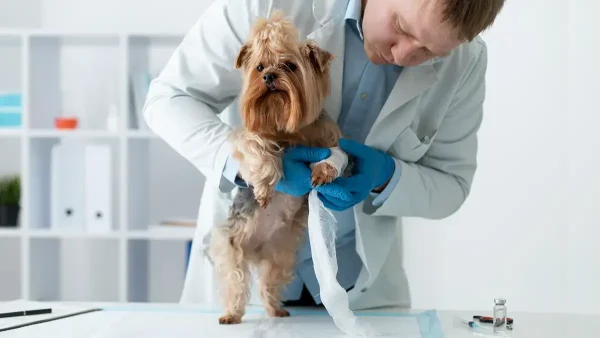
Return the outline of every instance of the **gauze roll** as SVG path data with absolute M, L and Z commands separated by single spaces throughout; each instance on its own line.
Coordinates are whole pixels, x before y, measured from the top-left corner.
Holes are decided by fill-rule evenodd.
M 315 272 L 320 289 L 320 297 L 323 304 L 339 329 L 349 336 L 358 337 L 370 337 L 379 335 L 367 322 L 360 322 L 350 309 L 348 296 L 346 291 L 338 282 L 336 277 L 338 269 L 335 244 L 337 224 L 335 217 L 323 204 L 318 197 L 317 190 L 311 190 L 308 201 L 309 212 L 308 219 L 308 227 L 312 258 Z M 348 157 L 340 148 L 331 148 L 331 156 L 322 162 L 327 162 L 338 170 L 338 177 L 342 174 L 348 163 Z

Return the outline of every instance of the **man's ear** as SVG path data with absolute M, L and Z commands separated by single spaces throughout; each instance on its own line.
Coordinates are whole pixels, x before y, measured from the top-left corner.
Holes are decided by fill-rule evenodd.
M 249 47 L 247 44 L 243 44 L 236 58 L 235 63 L 235 68 L 238 69 L 242 67 L 246 60 L 249 53 Z
M 313 65 L 318 71 L 324 72 L 328 68 L 329 64 L 333 59 L 333 55 L 329 52 L 325 50 L 320 47 L 315 43 L 311 41 L 306 43 L 304 49 L 306 54 Z

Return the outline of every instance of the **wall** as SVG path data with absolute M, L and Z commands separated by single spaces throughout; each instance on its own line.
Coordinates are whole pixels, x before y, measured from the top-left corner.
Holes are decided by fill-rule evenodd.
M 43 0 L 20 0 L 16 1 L 6 0 L 2 0 L 0 3 L 0 27 L 21 28 L 39 27 L 41 24 L 41 4 Z
M 566 274 L 569 293 L 566 308 L 574 312 L 599 312 L 600 294 L 598 287 L 600 283 L 600 248 L 597 241 L 600 236 L 600 214 L 597 209 L 600 193 L 600 181 L 598 174 L 600 167 L 600 141 L 597 130 L 600 120 L 597 98 L 600 91 L 600 83 L 598 79 L 600 72 L 600 49 L 598 36 L 599 26 L 596 14 L 600 12 L 600 2 L 592 0 L 577 0 L 569 3 L 569 14 L 568 44 L 564 48 L 568 56 L 567 96 L 568 104 L 566 112 L 561 115 L 561 121 L 568 121 L 569 133 L 563 141 L 569 154 L 561 158 L 570 164 L 566 179 L 568 183 L 568 194 L 566 200 L 569 220 L 562 225 L 566 231 L 565 241 L 568 248 L 566 256 Z
M 595 204 L 600 188 L 600 182 L 595 174 L 600 168 L 597 132 L 598 110 L 593 101 L 600 88 L 597 81 L 600 70 L 598 63 L 597 22 L 593 16 L 600 8 L 596 1 L 553 2 L 534 0 L 528 1 L 508 1 L 505 9 L 493 29 L 485 34 L 489 49 L 488 94 L 485 106 L 485 117 L 480 136 L 479 168 L 470 198 L 457 214 L 440 222 L 408 220 L 405 231 L 406 251 L 405 262 L 411 282 L 411 290 L 417 307 L 455 308 L 491 308 L 494 297 L 507 296 L 509 309 L 556 312 L 598 312 L 600 273 L 598 261 L 600 250 L 596 244 L 599 234 L 600 217 Z
M 43 26 L 52 29 L 76 29 L 82 31 L 107 32 L 123 30 L 141 32 L 163 32 L 178 33 L 187 31 L 204 9 L 210 4 L 212 0 L 200 0 L 196 1 L 186 0 L 172 0 L 168 1 L 160 0 L 130 0 L 126 1 L 110 0 L 103 1 L 59 0 L 43 0 Z M 68 15 L 66 10 L 78 13 L 78 15 Z M 107 24 L 108 20 L 112 23 Z
M 537 0 L 524 2 L 509 1 L 494 27 L 483 35 L 489 47 L 489 61 L 484 121 L 480 133 L 479 167 L 469 199 L 458 213 L 440 222 L 408 220 L 405 233 L 408 271 L 412 281 L 411 290 L 416 303 L 423 307 L 452 308 L 492 308 L 494 297 L 506 297 L 510 310 L 525 309 L 539 311 L 563 311 L 565 303 L 565 239 L 568 221 L 566 213 L 567 189 L 565 152 L 565 127 L 566 55 L 556 42 L 566 39 L 565 4 Z M 539 16 L 540 5 L 547 12 Z
M 591 42 L 598 29 L 594 14 L 600 10 L 598 3 L 591 0 L 561 2 L 531 1 L 509 1 L 494 27 L 484 35 L 489 47 L 488 95 L 485 107 L 485 118 L 480 135 L 479 170 L 469 199 L 458 213 L 442 221 L 406 220 L 403 234 L 405 265 L 409 278 L 414 308 L 491 308 L 494 297 L 507 296 L 509 310 L 598 312 L 600 271 L 597 261 L 600 251 L 595 242 L 600 234 L 600 220 L 594 204 L 600 190 L 595 173 L 600 165 L 598 158 L 598 140 L 593 129 L 598 124 L 597 109 L 592 103 L 598 92 L 598 47 Z M 207 1 L 108 1 L 44 0 L 42 22 L 48 28 L 87 30 L 185 31 L 206 6 Z M 78 15 L 66 14 L 65 8 L 77 11 Z M 104 24 L 109 19 L 115 23 Z

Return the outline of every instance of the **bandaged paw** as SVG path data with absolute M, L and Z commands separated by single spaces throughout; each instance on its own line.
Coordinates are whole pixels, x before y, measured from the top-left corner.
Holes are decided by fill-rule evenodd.
M 329 183 L 338 177 L 341 176 L 348 164 L 348 156 L 338 147 L 330 147 L 331 155 L 326 159 L 310 165 L 312 170 L 311 181 L 312 186 L 318 186 Z

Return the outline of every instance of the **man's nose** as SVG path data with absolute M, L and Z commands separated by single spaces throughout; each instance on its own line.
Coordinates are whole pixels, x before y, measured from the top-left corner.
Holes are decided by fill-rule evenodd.
M 268 73 L 264 75 L 263 78 L 264 83 L 268 85 L 269 84 L 270 84 L 276 79 L 276 75 L 273 73 Z
M 417 50 L 415 48 L 409 45 L 405 45 L 400 48 L 398 48 L 394 51 L 393 55 L 396 62 L 405 62 L 411 59 L 414 54 Z
M 396 62 L 406 62 L 412 58 L 418 52 L 419 48 L 416 42 L 412 41 L 408 39 L 404 39 L 395 45 L 392 51 L 393 56 Z

